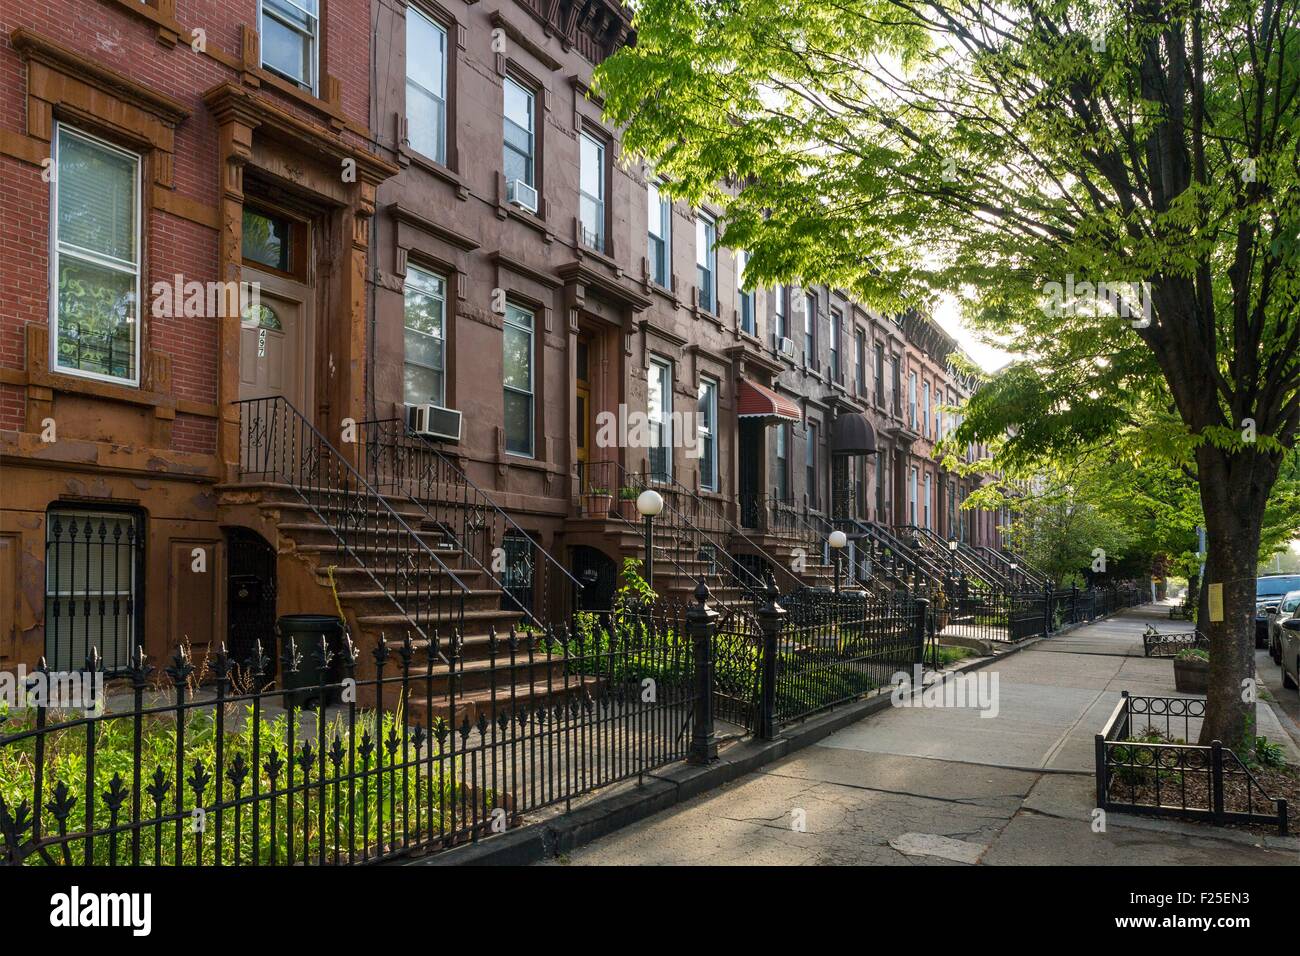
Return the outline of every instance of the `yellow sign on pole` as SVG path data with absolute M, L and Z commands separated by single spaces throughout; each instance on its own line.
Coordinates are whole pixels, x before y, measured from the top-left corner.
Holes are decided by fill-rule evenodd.
M 1223 583 L 1211 583 L 1208 587 L 1208 605 L 1209 621 L 1214 622 L 1220 622 L 1224 621 L 1223 598 Z

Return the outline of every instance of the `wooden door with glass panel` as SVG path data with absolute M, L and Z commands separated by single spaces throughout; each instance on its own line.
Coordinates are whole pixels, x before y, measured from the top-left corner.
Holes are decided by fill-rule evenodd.
M 249 291 L 244 304 L 240 338 L 240 399 L 281 397 L 306 414 L 310 414 L 311 386 L 311 337 L 308 323 L 309 289 L 307 282 L 307 225 L 277 214 L 246 207 L 243 219 L 243 279 Z

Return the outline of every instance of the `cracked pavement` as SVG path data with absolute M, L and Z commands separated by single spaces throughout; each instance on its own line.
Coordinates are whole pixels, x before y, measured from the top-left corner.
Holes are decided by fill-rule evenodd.
M 916 866 L 1073 864 L 1092 865 L 1300 864 L 1300 840 L 1195 824 L 1109 813 L 1104 832 L 1094 832 L 1093 739 L 1125 688 L 1135 693 L 1173 693 L 1171 661 L 1143 659 L 1139 634 L 1148 622 L 1167 620 L 1163 606 L 1132 611 L 1037 644 L 993 662 L 982 673 L 998 672 L 1000 711 L 995 718 L 982 718 L 974 709 L 887 708 L 759 770 L 600 839 L 552 863 L 564 865 L 856 865 L 879 864 Z M 1277 715 L 1261 702 L 1259 731 L 1296 747 Z M 978 671 L 951 679 L 978 680 Z

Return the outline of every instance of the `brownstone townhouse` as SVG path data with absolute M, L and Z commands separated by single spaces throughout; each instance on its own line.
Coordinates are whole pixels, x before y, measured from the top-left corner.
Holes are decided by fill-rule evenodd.
M 0 326 L 0 581 L 0 667 L 39 658 L 73 667 L 92 645 L 119 671 L 136 644 L 158 657 L 184 636 L 199 650 L 222 640 L 239 656 L 282 614 L 341 611 L 353 636 L 442 644 L 454 630 L 468 658 L 494 628 L 544 624 L 573 607 L 607 607 L 620 560 L 646 553 L 639 493 L 655 489 L 664 508 L 650 523 L 651 573 L 660 592 L 681 598 L 702 574 L 723 602 L 753 598 L 770 572 L 781 589 L 832 584 L 830 533 L 846 532 L 849 574 L 875 587 L 882 553 L 908 552 L 931 568 L 952 540 L 969 563 L 998 546 L 994 516 L 959 510 L 974 481 L 942 471 L 932 453 L 972 386 L 950 367 L 956 343 L 923 316 L 880 317 L 831 288 L 745 289 L 743 252 L 720 247 L 717 211 L 671 203 L 646 165 L 628 161 L 588 85 L 593 66 L 634 39 L 630 10 L 608 0 L 242 0 L 63 0 L 4 15 L 0 45 L 0 202 L 6 222 Z M 254 292 L 233 309 L 219 305 L 241 281 Z

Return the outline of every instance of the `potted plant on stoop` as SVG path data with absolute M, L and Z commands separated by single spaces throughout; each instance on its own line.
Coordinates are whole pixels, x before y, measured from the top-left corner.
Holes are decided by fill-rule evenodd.
M 639 489 L 629 486 L 624 486 L 619 489 L 618 496 L 619 503 L 618 510 L 622 517 L 630 521 L 636 521 L 640 519 L 636 507 L 636 501 L 639 495 Z
M 586 515 L 590 517 L 607 518 L 610 512 L 612 497 L 608 489 L 590 486 L 585 496 L 584 503 Z
M 1209 657 L 1208 652 L 1201 648 L 1182 648 L 1174 657 L 1174 673 L 1176 690 L 1181 693 L 1202 695 L 1208 692 Z

